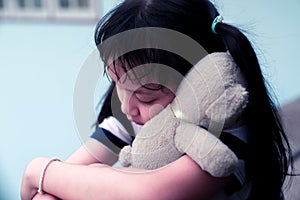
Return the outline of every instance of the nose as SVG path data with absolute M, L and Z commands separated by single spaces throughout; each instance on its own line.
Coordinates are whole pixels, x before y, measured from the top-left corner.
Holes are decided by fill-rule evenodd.
M 137 116 L 139 114 L 139 110 L 137 106 L 137 102 L 133 94 L 131 93 L 126 93 L 126 95 L 124 95 L 122 100 L 121 103 L 121 109 L 124 114 L 133 117 Z

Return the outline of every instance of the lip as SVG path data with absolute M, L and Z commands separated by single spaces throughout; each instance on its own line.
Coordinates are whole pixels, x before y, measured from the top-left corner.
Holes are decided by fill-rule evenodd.
M 140 125 L 145 125 L 143 123 L 133 120 L 132 120 L 135 124 Z
M 144 125 L 144 123 L 139 122 L 141 121 L 136 120 L 135 121 L 132 117 L 128 116 L 127 115 L 128 120 L 133 122 L 138 125 Z

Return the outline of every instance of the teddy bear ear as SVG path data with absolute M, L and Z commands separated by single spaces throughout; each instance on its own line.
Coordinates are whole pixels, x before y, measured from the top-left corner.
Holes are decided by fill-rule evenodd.
M 128 167 L 131 166 L 132 162 L 131 146 L 127 145 L 128 146 L 124 146 L 121 150 L 119 154 L 119 160 L 120 164 L 124 167 Z
M 230 125 L 236 121 L 237 119 L 241 114 L 247 105 L 248 101 L 248 93 L 242 85 L 238 84 L 224 90 L 224 93 L 210 105 L 206 112 L 207 118 L 208 116 L 209 123 L 213 123 L 215 121 L 224 123 L 224 127 L 222 128 L 230 128 Z

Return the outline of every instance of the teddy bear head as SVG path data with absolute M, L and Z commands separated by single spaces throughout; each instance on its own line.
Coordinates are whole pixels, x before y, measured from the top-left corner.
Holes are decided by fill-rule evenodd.
M 248 93 L 246 90 L 246 83 L 240 70 L 233 60 L 229 52 L 218 52 L 216 53 L 208 54 L 195 65 L 187 74 L 181 82 L 176 92 L 176 97 L 172 103 L 172 108 L 176 117 L 182 120 L 207 128 L 210 132 L 215 133 L 220 132 L 224 129 L 230 128 L 234 122 L 235 122 L 241 117 L 242 113 L 246 106 L 248 101 Z

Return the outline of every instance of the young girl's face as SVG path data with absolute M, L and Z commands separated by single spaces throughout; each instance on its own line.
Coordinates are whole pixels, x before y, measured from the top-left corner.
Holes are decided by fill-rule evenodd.
M 143 84 L 143 85 L 129 79 L 123 80 L 117 76 L 124 75 L 124 71 L 121 67 L 115 66 L 117 67 L 108 67 L 108 73 L 111 78 L 115 83 L 117 91 L 118 96 L 121 103 L 121 108 L 122 112 L 126 115 L 129 120 L 139 125 L 143 125 L 154 116 L 157 114 L 173 100 L 175 96 L 174 91 L 171 87 L 164 86 L 154 83 Z M 114 70 L 118 70 L 117 72 Z

